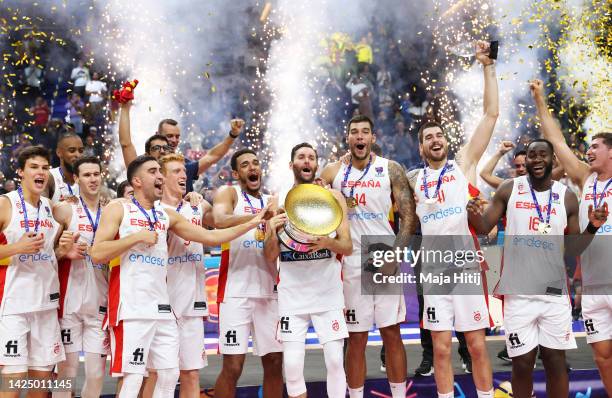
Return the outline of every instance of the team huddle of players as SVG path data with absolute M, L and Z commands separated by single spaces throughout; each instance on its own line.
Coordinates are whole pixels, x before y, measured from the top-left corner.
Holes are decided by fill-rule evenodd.
M 129 103 L 122 108 L 119 131 L 131 194 L 104 204 L 100 161 L 80 155 L 82 144 L 77 136 L 65 136 L 57 143 L 62 166 L 49 171 L 49 152 L 40 145 L 24 149 L 18 157 L 19 189 L 0 198 L 0 359 L 2 378 L 48 378 L 56 364 L 59 377 L 77 377 L 79 352 L 84 351 L 86 379 L 82 395 L 93 398 L 101 393 L 107 354 L 111 355 L 110 374 L 120 378 L 119 397 L 137 397 L 144 383 L 144 395 L 171 397 L 180 378 L 180 396 L 199 397 L 199 370 L 206 366 L 203 320 L 208 314 L 203 267 L 204 246 L 222 246 L 217 298 L 219 305 L 219 349 L 224 361 L 215 386 L 216 397 L 234 397 L 251 337 L 253 354 L 261 357 L 264 374 L 263 397 L 282 397 L 284 384 L 290 397 L 305 397 L 304 364 L 306 332 L 312 322 L 323 349 L 329 397 L 356 397 L 363 397 L 366 371 L 365 354 L 369 331 L 376 325 L 384 342 L 388 382 L 393 398 L 406 397 L 407 359 L 399 328 L 406 311 L 403 293 L 362 294 L 361 236 L 369 235 L 395 235 L 395 247 L 407 247 L 419 223 L 423 237 L 442 235 L 470 236 L 470 227 L 484 235 L 505 215 L 507 235 L 560 236 L 566 232 L 584 237 L 576 251 L 582 253 L 584 294 L 583 309 L 588 339 L 607 390 L 612 392 L 612 294 L 601 294 L 612 281 L 612 272 L 605 262 L 610 249 L 594 235 L 612 235 L 606 214 L 612 201 L 612 133 L 594 135 L 587 165 L 575 158 L 547 109 L 541 81 L 530 82 L 546 139 L 535 140 L 526 148 L 526 174 L 503 182 L 487 208 L 476 190 L 476 167 L 492 136 L 498 115 L 498 92 L 494 64 L 485 45 L 479 45 L 476 57 L 484 68 L 484 114 L 470 140 L 449 161 L 448 141 L 441 126 L 428 121 L 419 129 L 419 146 L 426 166 L 407 174 L 398 163 L 373 153 L 373 121 L 358 115 L 347 123 L 346 140 L 351 153 L 317 173 L 319 160 L 316 150 L 306 142 L 293 147 L 289 164 L 296 184 L 315 183 L 328 187 L 341 205 L 344 218 L 333 237 L 317 237 L 306 254 L 292 251 L 277 237 L 288 216 L 283 212 L 284 194 L 266 195 L 262 190 L 262 171 L 258 154 L 248 148 L 236 151 L 231 158 L 232 174 L 238 185 L 221 187 L 210 205 L 198 195 L 185 196 L 192 179 L 227 151 L 244 123 L 234 119 L 230 136 L 194 165 L 175 152 L 179 135 L 159 134 L 147 140 L 145 155 L 136 156 L 129 133 Z M 555 288 L 534 296 L 503 292 L 508 277 L 525 267 L 564 261 L 562 250 L 543 259 L 534 259 L 506 242 L 504 267 L 498 293 L 506 293 L 504 315 L 507 348 L 512 359 L 514 397 L 531 397 L 533 366 L 539 346 L 546 369 L 548 396 L 562 397 L 569 393 L 563 350 L 575 348 L 567 289 Z M 451 345 L 452 329 L 464 332 L 473 363 L 473 375 L 478 397 L 493 397 L 492 371 L 485 343 L 485 329 L 490 326 L 486 291 L 469 294 L 425 295 L 423 325 L 433 333 L 435 379 L 439 398 L 454 397 Z M 564 185 L 550 178 L 554 154 L 583 191 L 580 204 Z M 399 215 L 399 228 L 395 234 L 387 217 L 394 205 Z M 386 264 L 380 271 L 387 274 L 397 273 L 397 264 Z M 449 207 L 461 209 L 436 217 L 428 216 Z M 481 272 L 484 265 L 477 263 L 463 272 Z M 177 123 L 165 123 L 172 133 Z M 464 242 L 475 249 L 474 239 Z

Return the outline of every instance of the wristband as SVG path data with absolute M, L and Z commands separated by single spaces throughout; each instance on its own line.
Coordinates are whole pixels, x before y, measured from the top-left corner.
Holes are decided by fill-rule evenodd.
M 238 134 L 234 136 L 230 130 L 229 135 L 232 139 L 235 139 L 239 137 L 240 133 L 238 133 Z
M 589 222 L 586 228 L 586 231 L 591 234 L 596 234 L 598 228 L 594 226 L 591 222 Z

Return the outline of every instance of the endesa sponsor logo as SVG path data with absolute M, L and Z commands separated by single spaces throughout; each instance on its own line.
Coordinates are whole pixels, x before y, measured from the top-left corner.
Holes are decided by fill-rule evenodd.
M 348 215 L 349 221 L 354 220 L 385 220 L 387 216 L 383 213 L 363 212 L 350 212 Z
M 245 248 L 250 249 L 263 249 L 264 245 L 264 243 L 263 241 L 259 241 L 252 239 L 254 240 L 244 240 L 241 245 Z
M 442 184 L 446 183 L 450 183 L 454 181 L 456 181 L 456 177 L 453 175 L 447 176 L 449 175 L 445 175 L 442 179 Z M 435 180 L 429 181 L 428 181 L 427 185 L 428 189 L 431 188 L 435 188 L 437 185 L 437 177 Z M 424 184 L 420 184 L 420 190 L 424 192 Z
M 431 221 L 438 221 L 451 216 L 458 215 L 463 213 L 463 209 L 459 205 L 454 207 L 450 207 L 438 210 L 434 212 L 429 213 L 423 216 L 421 220 L 422 223 L 427 223 Z
M 39 228 L 47 228 L 52 229 L 53 227 L 53 222 L 48 219 L 44 219 L 39 221 L 38 220 Z M 36 220 L 28 220 L 28 224 L 29 228 L 36 228 Z M 21 219 L 20 224 L 21 228 L 25 228 L 25 221 Z
M 180 264 L 187 263 L 201 263 L 202 261 L 202 255 L 198 253 L 187 253 L 181 256 L 177 256 L 169 257 L 168 260 L 168 265 Z
M 134 253 L 129 256 L 129 261 L 133 262 L 137 262 L 147 264 L 159 266 L 163 267 L 164 265 L 165 267 L 165 259 L 160 257 L 157 257 L 149 255 L 137 254 Z
M 549 241 L 543 240 L 533 236 L 514 236 L 512 242 L 514 246 L 520 246 L 536 248 L 541 248 L 542 250 L 553 251 L 555 247 L 554 243 Z
M 141 219 L 136 219 L 132 218 L 131 220 L 130 218 L 130 225 L 133 226 L 148 228 L 150 227 L 149 221 Z M 160 230 L 165 231 L 166 229 L 166 225 L 159 222 L 155 222 L 153 227 L 157 230 Z
M 596 233 L 599 234 L 608 234 L 612 233 L 612 225 L 608 224 L 604 224 L 598 229 Z
M 524 209 L 529 210 L 536 209 L 536 205 L 532 202 L 524 201 L 517 201 L 515 205 L 516 210 L 517 209 Z M 541 211 L 544 215 L 548 210 L 548 205 L 545 205 L 541 207 Z M 553 207 L 551 210 L 551 215 L 556 215 L 557 213 L 555 208 Z
M 18 260 L 21 262 L 44 262 L 51 261 L 53 257 L 45 253 L 36 253 L 34 254 L 23 254 L 19 255 Z
M 380 181 L 374 180 L 367 180 L 365 181 L 350 181 L 342 182 L 341 186 L 344 188 L 381 188 L 381 186 Z

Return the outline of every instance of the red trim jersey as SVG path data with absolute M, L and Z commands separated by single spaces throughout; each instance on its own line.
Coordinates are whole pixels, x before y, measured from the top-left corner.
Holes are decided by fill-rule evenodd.
M 32 254 L 18 254 L 9 258 L 0 259 L 0 296 L 1 300 L 0 315 L 21 314 L 58 308 L 59 296 L 58 267 L 54 250 L 55 238 L 60 226 L 53 217 L 50 200 L 41 196 L 40 215 L 38 223 L 38 232 L 44 235 L 44 246 L 39 252 Z M 11 218 L 9 223 L 0 235 L 0 244 L 12 244 L 18 241 L 25 233 L 25 217 L 17 190 L 4 195 L 11 201 Z M 25 202 L 30 232 L 34 232 L 37 218 L 37 208 Z

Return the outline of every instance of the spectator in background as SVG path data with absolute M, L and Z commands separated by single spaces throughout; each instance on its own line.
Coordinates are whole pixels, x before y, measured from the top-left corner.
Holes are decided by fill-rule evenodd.
M 92 80 L 87 83 L 85 88 L 89 103 L 91 119 L 90 122 L 96 125 L 101 124 L 100 118 L 104 104 L 105 97 L 107 92 L 107 88 L 106 83 L 100 80 L 98 72 L 94 72 L 92 76 Z
M 66 108 L 68 112 L 68 117 L 69 121 L 74 127 L 75 133 L 82 136 L 83 128 L 83 118 L 82 114 L 84 106 L 83 102 L 79 94 L 75 92 L 71 96 L 69 101 L 66 104 Z
M 127 180 L 123 181 L 118 185 L 116 193 L 117 193 L 117 198 L 130 198 L 133 194 L 133 188 Z
M 85 88 L 90 79 L 89 71 L 85 64 L 84 60 L 80 59 L 77 66 L 72 69 L 71 75 L 71 79 L 74 83 L 73 92 L 79 94 L 82 98 L 85 94 Z
M 88 157 L 86 156 L 91 156 L 95 157 L 100 158 L 101 152 L 99 145 L 96 144 L 95 135 L 91 133 L 91 129 L 90 128 L 90 133 L 87 135 L 85 140 L 83 156 Z
M 2 189 L 2 194 L 3 194 L 14 191 L 16 188 L 16 184 L 14 180 L 10 179 L 3 184 Z
M 350 79 L 346 86 L 351 92 L 351 97 L 353 106 L 350 114 L 353 114 L 355 109 L 358 109 L 360 114 L 367 116 L 372 120 L 374 120 L 373 115 L 372 104 L 370 96 L 370 89 L 361 76 L 355 76 Z
M 358 63 L 373 64 L 373 53 L 372 48 L 368 42 L 367 36 L 363 36 L 360 40 L 354 47 L 356 54 Z
M 24 72 L 25 84 L 28 88 L 28 97 L 33 98 L 41 94 L 42 74 L 42 68 L 37 67 L 35 59 L 31 59 L 29 65 L 25 68 Z
M 32 112 L 34 116 L 34 126 L 41 132 L 48 126 L 51 113 L 51 111 L 45 99 L 40 96 L 36 98 L 34 107 L 32 108 Z

